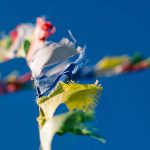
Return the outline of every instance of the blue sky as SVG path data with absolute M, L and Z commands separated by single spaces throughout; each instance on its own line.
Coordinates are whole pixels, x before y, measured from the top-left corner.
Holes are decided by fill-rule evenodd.
M 67 35 L 67 30 L 70 28 L 80 45 L 87 44 L 87 57 L 90 61 L 89 64 L 93 64 L 104 56 L 109 55 L 116 55 L 127 54 L 131 55 L 135 52 L 139 51 L 146 56 L 150 56 L 150 8 L 149 10 L 150 2 L 147 0 L 93 0 L 41 0 L 28 0 L 24 1 L 16 0 L 1 0 L 0 11 L 0 30 L 7 32 L 21 22 L 35 22 L 35 18 L 38 16 L 44 15 L 56 25 L 57 33 L 51 38 L 57 42 L 62 37 Z M 101 130 L 98 131 L 107 138 L 107 143 L 103 145 L 96 141 L 87 137 L 82 137 L 70 135 L 69 134 L 62 137 L 55 136 L 53 143 L 53 150 L 71 150 L 79 149 L 84 150 L 128 150 L 142 150 L 140 149 L 149 150 L 150 148 L 149 140 L 150 138 L 150 96 L 149 92 L 150 76 L 150 70 L 146 70 L 138 73 L 129 74 L 108 78 L 99 79 L 104 89 L 100 101 L 96 110 L 96 119 L 94 125 Z M 29 91 L 24 91 L 0 97 L 0 145 L 1 149 L 8 150 L 12 149 L 19 150 L 34 150 L 38 149 L 39 144 L 37 123 L 35 118 L 38 116 L 38 109 L 35 102 L 35 95 L 33 90 Z M 22 73 L 28 70 L 23 60 L 14 60 L 0 65 L 0 71 L 3 77 L 14 69 L 20 69 Z M 90 80 L 85 80 L 80 82 L 91 83 L 95 81 L 95 79 Z

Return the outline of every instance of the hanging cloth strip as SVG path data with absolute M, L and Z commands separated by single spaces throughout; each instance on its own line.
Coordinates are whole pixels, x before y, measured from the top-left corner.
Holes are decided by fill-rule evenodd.
M 80 69 L 84 65 L 86 61 L 85 56 L 85 48 L 83 48 L 81 52 L 80 50 L 79 56 L 76 61 L 72 62 L 71 62 L 67 65 L 65 70 L 64 71 L 60 71 L 53 75 L 49 76 L 48 77 L 48 73 L 44 72 L 46 73 L 42 76 L 37 78 L 34 78 L 34 82 L 37 92 L 36 94 L 38 98 L 42 96 L 46 96 L 48 95 L 50 91 L 52 91 L 54 87 L 58 84 L 58 82 L 62 81 L 65 82 L 73 80 L 73 76 L 77 73 L 78 69 Z M 47 72 L 49 71 L 48 69 Z

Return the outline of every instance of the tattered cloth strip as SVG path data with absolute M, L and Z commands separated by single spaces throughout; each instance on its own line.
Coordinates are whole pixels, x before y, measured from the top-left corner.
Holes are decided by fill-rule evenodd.
M 50 145 L 52 144 L 52 140 L 55 134 L 62 135 L 66 133 L 71 133 L 77 135 L 89 136 L 101 142 L 101 143 L 105 143 L 106 141 L 102 136 L 96 133 L 95 134 L 95 129 L 87 126 L 85 123 L 93 120 L 94 119 L 93 112 L 89 111 L 89 112 L 76 111 L 74 112 L 65 113 L 63 114 L 54 116 L 54 117 L 47 120 L 47 121 L 41 129 L 40 133 L 41 149 L 44 150 L 50 150 Z

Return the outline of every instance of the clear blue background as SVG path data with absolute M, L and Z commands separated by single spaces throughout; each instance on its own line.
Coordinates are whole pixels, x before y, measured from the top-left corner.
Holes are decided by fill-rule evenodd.
M 16 0 L 0 0 L 0 30 L 8 31 L 16 26 L 19 22 L 35 22 L 35 18 L 38 16 L 44 15 L 55 24 L 57 28 L 57 33 L 51 38 L 58 41 L 63 36 L 67 36 L 67 29 L 71 29 L 80 44 L 87 43 L 87 56 L 90 60 L 89 64 L 93 64 L 105 55 L 116 55 L 127 54 L 131 55 L 138 50 L 146 56 L 150 56 L 150 2 L 147 0 L 91 0 L 46 0 L 28 0 L 24 1 Z M 83 137 L 68 135 L 61 137 L 55 136 L 53 143 L 53 150 L 100 150 L 150 150 L 150 70 L 146 70 L 138 73 L 124 75 L 108 78 L 98 79 L 104 88 L 102 96 L 97 108 L 96 121 L 95 125 L 100 129 L 99 132 L 105 136 L 107 140 L 107 143 L 103 145 L 96 141 L 87 137 Z M 37 124 L 35 119 L 38 115 L 38 109 L 36 105 L 34 91 L 24 91 L 0 97 L 0 149 L 7 150 L 37 150 L 39 145 L 38 132 Z M 0 71 L 3 77 L 14 69 L 20 69 L 22 73 L 28 70 L 23 60 L 13 60 L 13 61 L 0 65 Z M 83 82 L 90 83 L 96 80 L 82 81 Z

